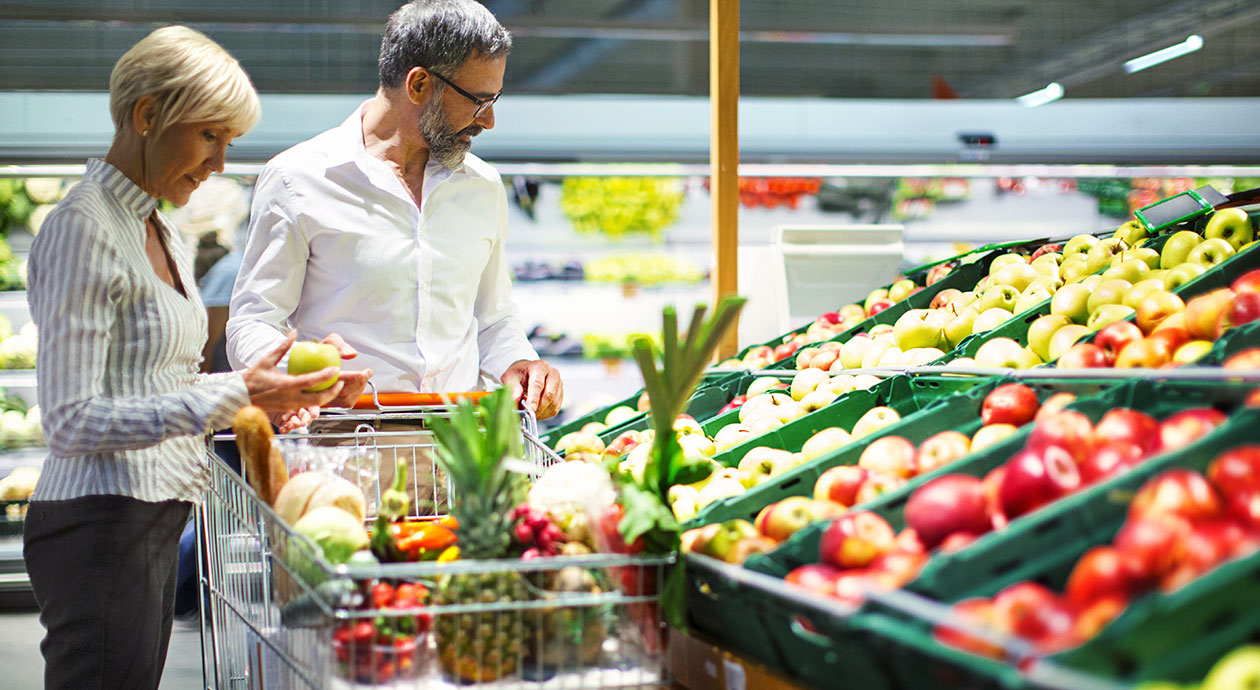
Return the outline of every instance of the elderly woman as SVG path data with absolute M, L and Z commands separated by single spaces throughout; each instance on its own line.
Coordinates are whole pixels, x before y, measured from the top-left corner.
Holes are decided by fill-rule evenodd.
M 209 175 L 223 170 L 226 146 L 259 120 L 259 100 L 245 72 L 224 49 L 197 31 L 175 26 L 157 30 L 132 47 L 116 64 L 109 82 L 115 137 L 105 158 L 89 160 L 82 180 L 48 217 L 33 247 L 29 264 L 29 302 L 40 336 L 37 367 L 40 401 L 49 454 L 30 504 L 25 527 L 25 560 L 47 633 L 42 645 L 46 688 L 158 688 L 171 630 L 178 536 L 205 484 L 205 433 L 229 426 L 236 411 L 251 403 L 276 414 L 315 409 L 339 396 L 357 395 L 355 376 L 320 393 L 302 392 L 333 374 L 332 368 L 298 377 L 276 370 L 293 336 L 248 371 L 210 375 L 197 373 L 208 322 L 179 236 L 156 207 L 160 198 L 182 205 Z

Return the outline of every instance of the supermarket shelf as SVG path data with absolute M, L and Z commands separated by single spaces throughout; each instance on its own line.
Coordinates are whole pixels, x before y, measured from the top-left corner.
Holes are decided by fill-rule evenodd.
M 37 386 L 35 369 L 14 369 L 12 370 L 0 370 L 0 387 L 27 388 L 34 388 Z
M 25 309 L 28 307 L 27 300 L 27 291 L 0 291 L 0 309 Z

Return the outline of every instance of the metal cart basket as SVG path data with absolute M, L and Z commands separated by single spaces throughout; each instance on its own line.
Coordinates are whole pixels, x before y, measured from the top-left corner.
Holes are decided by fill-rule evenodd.
M 603 554 L 512 560 L 330 565 L 312 542 L 296 533 L 212 449 L 209 486 L 197 517 L 203 552 L 203 664 L 206 687 L 258 690 L 336 688 L 453 688 L 471 683 L 494 688 L 648 688 L 666 684 L 659 591 L 674 557 Z M 347 447 L 351 474 L 365 479 L 369 521 L 374 519 L 381 480 L 379 471 L 401 457 L 412 466 L 410 476 L 431 477 L 430 490 L 418 482 L 412 487 L 418 499 L 433 491 L 429 502 L 440 514 L 452 496 L 427 459 L 435 442 L 426 421 L 450 413 L 450 406 L 425 405 L 332 412 L 319 418 L 307 434 L 285 435 L 285 441 Z M 533 415 L 522 413 L 527 462 L 537 471 L 559 459 L 538 441 Z M 232 435 L 219 435 L 215 441 L 232 441 Z M 446 595 L 424 601 L 424 593 Z

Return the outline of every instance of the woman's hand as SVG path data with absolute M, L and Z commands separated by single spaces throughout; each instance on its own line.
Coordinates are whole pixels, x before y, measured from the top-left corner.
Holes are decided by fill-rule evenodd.
M 296 339 L 296 331 L 291 331 L 279 346 L 243 373 L 251 403 L 269 413 L 291 413 L 305 411 L 308 420 L 318 415 L 319 408 L 340 395 L 346 385 L 340 380 L 328 389 L 316 392 L 303 392 L 329 379 L 339 371 L 332 366 L 319 371 L 297 376 L 293 376 L 279 370 L 277 366 Z

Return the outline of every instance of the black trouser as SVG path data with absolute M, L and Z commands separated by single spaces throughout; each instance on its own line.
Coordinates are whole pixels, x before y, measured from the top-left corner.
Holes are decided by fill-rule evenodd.
M 31 502 L 24 526 L 24 559 L 40 611 L 40 622 L 48 631 L 40 647 L 45 661 L 45 690 L 110 688 L 157 689 L 163 672 L 171 632 L 178 540 L 192 505 L 181 501 L 150 503 L 120 496 L 104 495 L 63 501 Z

